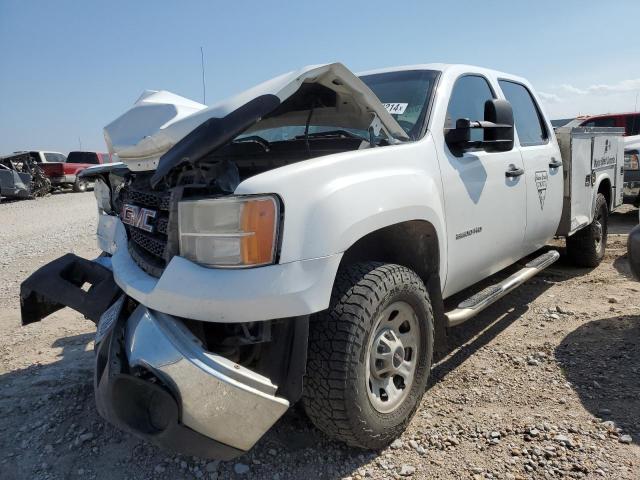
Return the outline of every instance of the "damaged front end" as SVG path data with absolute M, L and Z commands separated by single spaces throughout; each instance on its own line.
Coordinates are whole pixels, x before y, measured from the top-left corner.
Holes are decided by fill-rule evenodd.
M 301 374 L 294 365 L 304 364 L 305 351 L 292 358 L 290 352 L 294 343 L 306 340 L 307 319 L 295 319 L 285 322 L 278 322 L 272 326 L 280 341 L 261 342 L 262 346 L 243 344 L 244 349 L 264 348 L 260 363 L 252 362 L 249 369 L 245 358 L 240 364 L 226 356 L 209 351 L 205 340 L 197 335 L 180 319 L 148 309 L 122 297 L 104 316 L 96 347 L 95 386 L 97 409 L 102 416 L 120 428 L 173 451 L 208 458 L 231 459 L 247 451 L 289 408 L 291 395 L 299 397 L 301 390 Z M 274 373 L 276 365 L 279 373 L 270 378 L 258 372 Z M 264 369 L 265 361 L 272 362 L 271 368 Z M 281 383 L 280 388 L 273 383 L 273 379 Z M 259 339 L 247 337 L 248 341 Z
M 13 154 L 0 157 L 0 197 L 4 197 L 22 199 L 34 198 L 47 195 L 51 190 L 51 182 L 46 176 L 44 172 L 28 152 L 18 152 Z
M 21 285 L 23 324 L 35 322 L 67 305 L 97 323 L 95 377 L 96 404 L 101 415 L 119 427 L 162 446 L 189 455 L 228 459 L 249 450 L 302 394 L 302 380 L 305 371 L 309 313 L 326 308 L 316 291 L 331 285 L 340 261 L 340 254 L 279 264 L 285 205 L 276 192 L 236 195 L 237 186 L 247 178 L 290 164 L 337 153 L 396 144 L 409 137 L 362 80 L 338 63 L 285 74 L 210 108 L 167 92 L 146 92 L 131 109 L 104 129 L 110 153 L 117 153 L 122 163 L 87 168 L 81 176 L 94 182 L 98 211 L 98 245 L 104 254 L 93 262 L 69 254 L 39 269 Z

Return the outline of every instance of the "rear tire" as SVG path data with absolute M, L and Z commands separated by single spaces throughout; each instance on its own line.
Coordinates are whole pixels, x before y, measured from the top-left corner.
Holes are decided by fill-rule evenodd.
M 585 267 L 597 267 L 604 257 L 606 248 L 608 225 L 608 208 L 606 199 L 603 194 L 598 193 L 596 198 L 594 216 L 593 222 L 589 225 L 576 233 L 572 236 L 568 237 L 566 241 L 568 256 L 575 265 Z
M 425 285 L 415 272 L 403 266 L 373 262 L 353 264 L 341 270 L 337 275 L 329 309 L 314 316 L 310 324 L 308 359 L 303 396 L 303 405 L 308 416 L 317 427 L 331 437 L 351 445 L 368 449 L 382 449 L 403 432 L 416 411 L 424 394 L 431 367 L 434 338 L 434 323 L 431 303 Z
M 87 189 L 87 182 L 79 179 L 77 179 L 73 185 L 73 191 L 77 193 L 80 192 L 85 192 Z

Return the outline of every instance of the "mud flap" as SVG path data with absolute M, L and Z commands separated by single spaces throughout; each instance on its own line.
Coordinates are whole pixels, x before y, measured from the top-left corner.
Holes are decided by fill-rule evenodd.
M 99 321 L 100 317 L 122 292 L 115 282 L 111 270 L 95 262 L 77 256 L 73 254 L 66 254 L 37 270 L 21 284 L 20 294 L 22 326 L 39 321 L 54 312 L 66 306 L 70 307 L 96 323 Z

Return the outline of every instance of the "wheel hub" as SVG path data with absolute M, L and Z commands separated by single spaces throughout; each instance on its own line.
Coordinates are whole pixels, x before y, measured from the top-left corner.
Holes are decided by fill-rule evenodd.
M 395 302 L 385 309 L 376 321 L 374 333 L 369 344 L 367 359 L 367 378 L 369 399 L 374 408 L 382 413 L 389 413 L 400 406 L 410 391 L 414 376 L 418 356 L 419 326 L 416 313 L 410 305 L 404 302 Z
M 595 220 L 593 225 L 594 229 L 594 237 L 597 245 L 601 242 L 603 231 L 602 225 L 599 220 Z

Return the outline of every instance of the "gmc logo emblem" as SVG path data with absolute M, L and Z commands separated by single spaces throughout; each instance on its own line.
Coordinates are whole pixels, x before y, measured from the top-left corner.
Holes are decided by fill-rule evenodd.
M 128 204 L 124 204 L 122 208 L 121 219 L 124 223 L 134 227 L 139 228 L 148 232 L 153 232 L 154 228 L 149 222 L 156 217 L 157 212 L 156 211 Z

